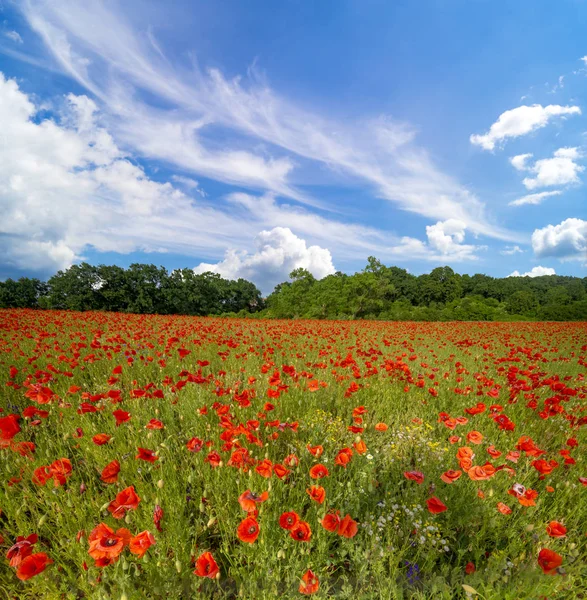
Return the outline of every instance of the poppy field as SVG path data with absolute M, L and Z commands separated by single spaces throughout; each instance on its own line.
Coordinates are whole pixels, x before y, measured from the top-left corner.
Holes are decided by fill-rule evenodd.
M 302 598 L 419 598 L 550 599 L 587 597 L 587 472 L 585 427 L 587 423 L 587 323 L 453 323 L 276 321 L 2 309 L 0 313 L 0 597 L 24 599 Z

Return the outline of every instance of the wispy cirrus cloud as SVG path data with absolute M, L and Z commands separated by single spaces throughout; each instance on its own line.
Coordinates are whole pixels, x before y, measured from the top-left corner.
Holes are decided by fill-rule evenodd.
M 151 31 L 141 35 L 125 19 L 116 3 L 82 2 L 45 2 L 26 0 L 22 5 L 23 13 L 31 26 L 42 38 L 59 66 L 98 98 L 110 113 L 109 127 L 115 137 L 145 156 L 162 160 L 183 170 L 228 183 L 261 190 L 318 208 L 338 209 L 311 197 L 304 188 L 306 165 L 316 162 L 336 174 L 369 184 L 375 194 L 394 203 L 399 207 L 433 220 L 452 218 L 462 221 L 472 232 L 502 239 L 515 239 L 514 235 L 493 223 L 481 201 L 462 185 L 438 169 L 425 150 L 416 145 L 414 129 L 385 117 L 357 119 L 356 124 L 334 121 L 318 113 L 305 110 L 278 94 L 252 69 L 247 80 L 227 79 L 217 68 L 203 72 L 193 65 L 172 65 Z M 145 94 L 156 98 L 157 102 L 147 102 Z M 214 135 L 221 132 L 222 144 Z

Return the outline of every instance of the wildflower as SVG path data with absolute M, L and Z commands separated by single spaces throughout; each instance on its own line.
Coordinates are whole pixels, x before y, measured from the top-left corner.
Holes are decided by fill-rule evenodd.
M 237 535 L 239 539 L 243 542 L 251 544 L 255 542 L 259 534 L 260 530 L 259 525 L 255 518 L 251 517 L 247 517 L 240 523 L 237 529 Z
M 104 467 L 101 474 L 101 479 L 103 483 L 110 484 L 115 484 L 118 480 L 118 475 L 120 471 L 120 464 L 116 459 Z
M 114 518 L 119 519 L 124 518 L 128 510 L 137 509 L 140 499 L 135 491 L 134 486 L 131 486 L 119 492 L 116 497 L 108 506 L 108 510 Z
M 140 558 L 142 558 L 149 548 L 156 543 L 153 535 L 148 531 L 144 531 L 131 538 L 129 544 L 129 548 L 130 552 L 136 555 Z
M 206 577 L 212 579 L 214 579 L 219 572 L 219 568 L 213 556 L 210 552 L 204 552 L 196 561 L 196 568 L 193 573 L 200 577 Z
M 538 559 L 538 563 L 544 574 L 551 575 L 555 575 L 558 567 L 562 564 L 562 556 L 553 551 L 549 549 L 543 549 L 539 551 Z
M 299 521 L 299 516 L 294 512 L 285 512 L 280 516 L 279 523 L 280 527 L 287 530 L 292 530 L 296 526 Z
M 307 522 L 303 521 L 298 521 L 290 530 L 290 537 L 295 540 L 302 542 L 306 542 L 310 540 L 312 534 L 310 526 Z
M 300 583 L 299 590 L 300 594 L 309 595 L 313 594 L 317 592 L 319 588 L 319 581 L 315 574 L 309 569 L 302 577 L 302 581 Z
M 239 496 L 238 500 L 240 505 L 242 509 L 249 513 L 255 512 L 257 509 L 257 505 L 267 500 L 269 496 L 268 492 L 266 491 L 259 495 L 254 493 L 247 489 L 244 493 Z
M 547 534 L 551 537 L 557 538 L 561 538 L 566 536 L 567 531 L 566 527 L 562 524 L 556 521 L 551 521 L 546 528 Z
M 28 556 L 22 560 L 17 569 L 16 575 L 21 580 L 27 580 L 43 572 L 49 564 L 53 564 L 52 560 L 48 558 L 47 554 L 41 552 L 34 554 Z
M 313 485 L 312 487 L 306 490 L 311 499 L 320 504 L 324 503 L 326 496 L 326 492 L 324 488 L 320 486 Z
M 309 473 L 311 478 L 316 479 L 321 479 L 329 475 L 329 472 L 325 465 L 321 464 L 316 464 L 310 469 Z
M 426 501 L 429 512 L 433 514 L 437 514 L 446 511 L 448 507 L 439 499 L 436 497 L 431 497 Z

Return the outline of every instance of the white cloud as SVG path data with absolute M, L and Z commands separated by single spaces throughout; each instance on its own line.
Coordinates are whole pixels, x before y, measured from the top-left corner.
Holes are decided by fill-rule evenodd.
M 6 31 L 2 32 L 4 36 L 5 37 L 17 44 L 22 44 L 23 42 L 18 31 Z
M 556 257 L 562 260 L 584 260 L 587 255 L 587 221 L 576 218 L 569 218 L 556 225 L 548 225 L 543 228 L 535 230 L 532 235 L 532 245 L 535 255 L 539 257 Z
M 555 269 L 541 266 L 536 266 L 528 272 L 520 274 L 517 270 L 511 273 L 508 277 L 534 277 L 551 275 L 555 275 Z
M 526 195 L 513 201 L 509 202 L 509 206 L 533 205 L 537 205 L 541 203 L 545 198 L 558 195 L 562 193 L 559 189 L 555 191 L 543 192 L 531 194 Z
M 102 116 L 93 101 L 84 96 L 67 95 L 60 118 L 39 120 L 35 106 L 14 80 L 7 80 L 0 72 L 0 128 L 4 143 L 0 145 L 0 253 L 4 267 L 48 273 L 64 268 L 81 258 L 90 247 L 99 252 L 127 253 L 138 250 L 149 252 L 168 252 L 215 260 L 231 247 L 250 251 L 248 257 L 259 253 L 249 248 L 257 232 L 288 226 L 294 238 L 307 245 L 307 256 L 315 256 L 313 264 L 327 264 L 326 257 L 313 249 L 328 248 L 341 261 L 358 261 L 372 254 L 388 261 L 419 260 L 446 262 L 473 259 L 479 247 L 464 244 L 465 224 L 456 220 L 436 223 L 427 229 L 428 243 L 412 238 L 400 238 L 376 228 L 341 222 L 311 212 L 297 205 L 280 202 L 271 194 L 259 196 L 236 192 L 225 198 L 209 199 L 198 194 L 191 196 L 168 182 L 155 182 L 119 148 L 102 122 Z M 178 175 L 176 182 L 196 192 L 195 181 Z
M 497 144 L 507 139 L 522 136 L 544 127 L 553 119 L 557 117 L 563 118 L 568 115 L 581 114 L 581 109 L 577 106 L 568 106 L 552 105 L 544 106 L 536 104 L 530 106 L 522 106 L 506 111 L 499 116 L 496 122 L 492 124 L 488 132 L 482 135 L 474 134 L 470 136 L 471 143 L 479 146 L 486 150 L 493 150 Z
M 456 219 L 449 219 L 443 222 L 438 222 L 434 225 L 426 227 L 426 232 L 428 239 L 428 243 L 431 249 L 440 253 L 441 255 L 454 258 L 459 257 L 460 259 L 469 258 L 474 258 L 474 252 L 479 248 L 475 246 L 463 244 L 465 237 L 466 224 Z
M 587 66 L 587 55 L 579 59 L 584 62 L 583 63 Z
M 269 231 L 262 231 L 255 238 L 256 251 L 252 253 L 232 249 L 227 251 L 223 260 L 215 264 L 202 263 L 193 270 L 197 273 L 203 273 L 209 271 L 221 274 L 224 278 L 235 279 L 242 278 L 255 282 L 264 293 L 268 293 L 279 283 L 287 280 L 290 272 L 297 268 L 305 268 L 318 279 L 335 272 L 330 251 L 318 246 L 307 246 L 306 241 L 295 235 L 289 228 L 276 227 Z
M 12 30 L 8 30 L 3 32 L 3 35 L 7 38 L 11 40 L 16 43 L 20 44 L 24 43 L 22 38 L 18 32 Z
M 531 153 L 524 154 L 518 155 L 510 158 L 510 163 L 518 170 L 527 170 L 527 161 L 534 155 Z
M 517 245 L 513 245 L 515 246 L 506 246 L 502 251 L 501 249 L 500 254 L 505 255 L 514 255 L 518 253 L 523 253 L 524 251 Z
M 538 188 L 579 183 L 579 174 L 585 170 L 585 167 L 577 163 L 582 156 L 578 149 L 566 147 L 558 149 L 554 154 L 553 158 L 537 160 L 532 166 L 525 169 L 534 174 L 534 177 L 527 177 L 523 180 L 523 184 L 530 190 Z
M 303 109 L 273 92 L 255 69 L 251 69 L 247 80 L 225 78 L 220 71 L 212 69 L 204 74 L 192 65 L 187 69 L 178 64 L 171 65 L 153 35 L 139 35 L 112 3 L 84 2 L 40 2 L 29 0 L 22 3 L 24 16 L 42 38 L 60 67 L 99 98 L 110 113 L 109 128 L 116 137 L 145 156 L 166 161 L 180 169 L 224 182 L 260 190 L 318 207 L 339 210 L 339 206 L 325 206 L 307 194 L 301 186 L 311 180 L 309 174 L 325 167 L 346 183 L 365 182 L 381 197 L 395 203 L 401 208 L 435 220 L 450 216 L 464 222 L 472 232 L 507 240 L 517 237 L 492 223 L 483 204 L 468 190 L 438 169 L 426 152 L 415 144 L 413 128 L 385 117 L 338 121 Z M 141 102 L 144 92 L 157 99 L 157 103 Z M 213 137 L 216 131 L 222 131 L 222 145 Z

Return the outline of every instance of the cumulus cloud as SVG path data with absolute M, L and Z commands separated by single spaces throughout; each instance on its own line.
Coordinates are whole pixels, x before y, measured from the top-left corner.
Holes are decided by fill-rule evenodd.
M 579 174 L 585 170 L 584 166 L 580 165 L 577 161 L 581 159 L 582 155 L 577 148 L 569 147 L 557 149 L 552 158 L 538 160 L 531 166 L 527 166 L 525 170 L 534 174 L 534 177 L 528 177 L 524 178 L 523 183 L 527 189 L 533 189 L 561 185 L 580 183 Z
M 556 257 L 562 260 L 584 260 L 587 256 L 587 221 L 576 218 L 569 218 L 556 225 L 550 224 L 543 228 L 535 230 L 532 235 L 532 245 L 535 255 L 539 257 Z
M 518 170 L 527 170 L 527 161 L 534 155 L 531 153 L 524 154 L 518 155 L 510 158 L 510 163 Z
M 256 251 L 252 253 L 231 249 L 227 251 L 223 260 L 215 264 L 202 263 L 193 270 L 197 273 L 203 273 L 209 271 L 221 274 L 224 278 L 235 279 L 242 278 L 255 282 L 264 293 L 268 293 L 279 283 L 287 280 L 289 273 L 296 268 L 305 268 L 318 279 L 322 278 L 335 272 L 330 251 L 318 246 L 308 246 L 305 240 L 298 237 L 288 228 L 276 227 L 269 231 L 262 231 L 255 238 Z
M 568 106 L 552 105 L 544 106 L 535 104 L 531 106 L 522 106 L 506 111 L 499 116 L 496 122 L 492 124 L 488 132 L 484 134 L 474 134 L 470 136 L 470 142 L 486 150 L 493 150 L 499 143 L 511 138 L 523 136 L 546 126 L 554 118 L 564 118 L 569 115 L 582 114 L 579 106 Z
M 425 227 L 429 245 L 431 249 L 440 253 L 440 255 L 464 258 L 472 258 L 477 247 L 472 245 L 467 245 L 463 243 L 465 238 L 466 224 L 456 219 L 450 219 Z
M 506 246 L 502 251 L 501 249 L 500 254 L 505 255 L 514 255 L 518 253 L 523 253 L 524 251 L 517 245 L 513 245 L 515 246 Z
M 555 191 L 543 192 L 531 194 L 526 195 L 513 201 L 509 202 L 509 206 L 533 205 L 537 205 L 541 203 L 545 198 L 558 195 L 562 193 L 559 189 Z
M 555 275 L 555 269 L 541 266 L 536 266 L 529 271 L 524 273 L 519 273 L 517 270 L 511 273 L 508 277 L 535 277 L 542 276 Z

